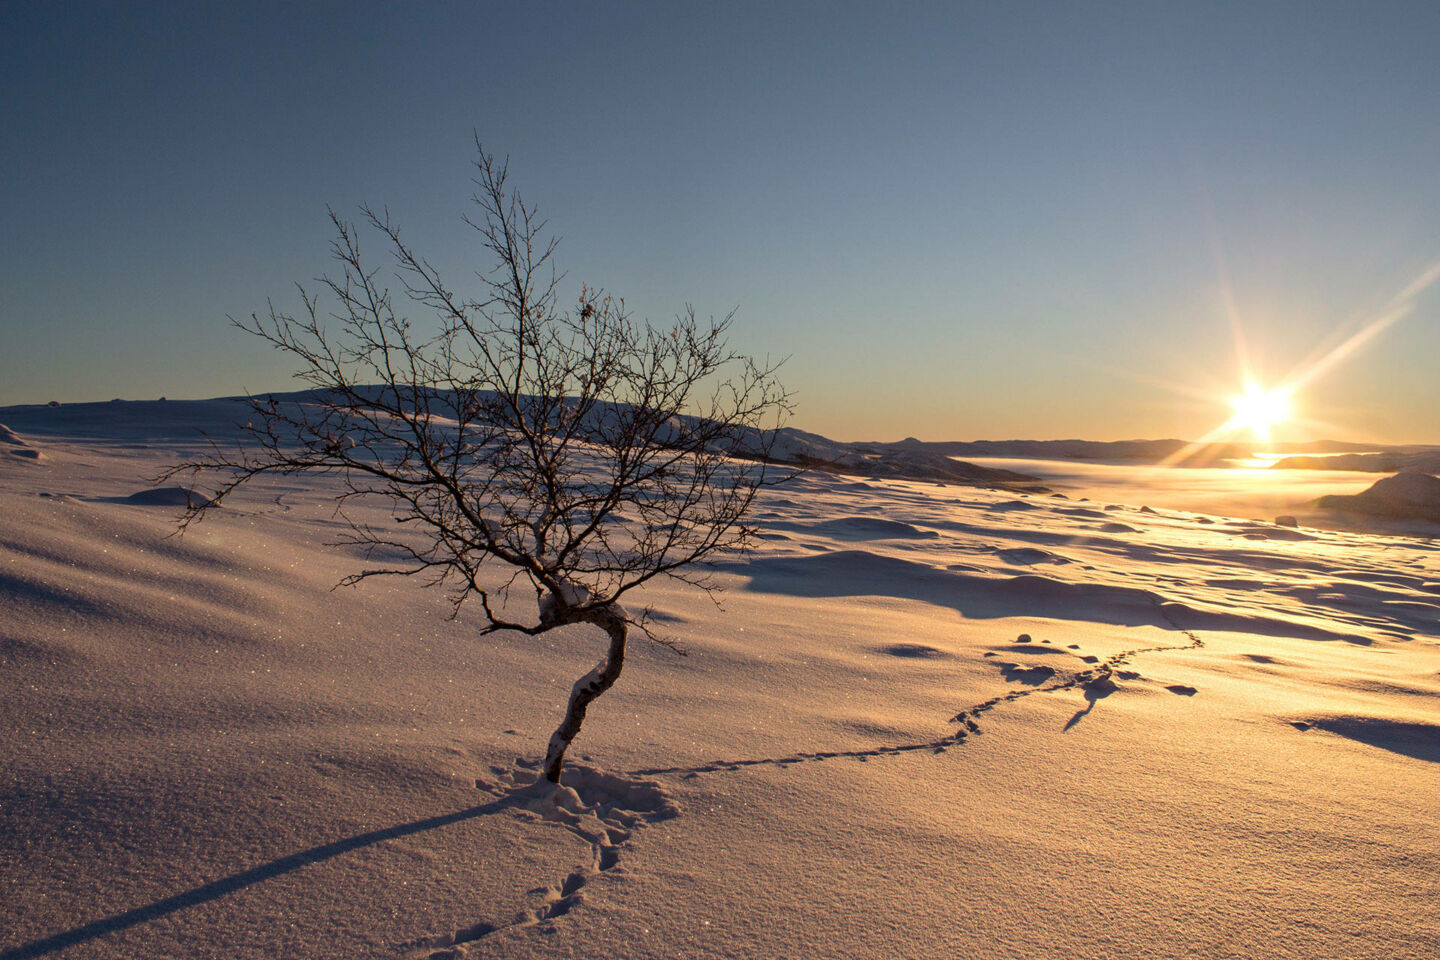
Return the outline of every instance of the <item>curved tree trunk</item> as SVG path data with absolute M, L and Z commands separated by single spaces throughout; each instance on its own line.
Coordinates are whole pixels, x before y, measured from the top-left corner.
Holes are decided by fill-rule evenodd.
M 565 755 L 571 742 L 580 730 L 589 704 L 610 688 L 619 677 L 623 667 L 628 630 L 624 617 L 615 611 L 601 609 L 586 620 L 603 628 L 609 636 L 609 647 L 605 658 L 594 668 L 576 682 L 572 689 L 564 718 L 550 739 L 543 769 L 544 777 L 553 783 L 559 783 Z

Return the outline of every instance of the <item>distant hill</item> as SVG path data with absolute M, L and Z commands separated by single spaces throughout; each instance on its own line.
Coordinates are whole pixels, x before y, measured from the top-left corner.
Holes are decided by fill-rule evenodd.
M 212 439 L 230 442 L 240 438 L 251 413 L 248 398 L 232 397 L 202 400 L 113 401 L 0 407 L 0 442 L 21 452 L 14 455 L 37 454 L 22 438 L 26 435 L 85 437 L 141 442 L 160 439 Z M 1045 492 L 1037 477 L 1013 471 L 993 469 L 955 460 L 931 450 L 871 449 L 786 427 L 778 432 L 768 452 L 771 461 L 817 470 L 871 477 L 919 480 Z M 301 405 L 325 402 L 325 392 L 312 390 L 256 395 L 262 400 Z M 758 456 L 764 445 L 761 434 L 737 437 L 733 452 L 740 456 Z M 591 414 L 599 425 L 617 414 L 609 405 L 602 405 Z M 449 396 L 437 391 L 437 414 L 443 417 Z M 674 417 L 677 431 L 689 417 Z
M 985 467 L 959 460 L 931 449 L 913 449 L 841 442 L 794 428 L 783 428 L 778 434 L 769 452 L 770 460 L 830 472 L 881 478 L 911 479 L 1046 492 L 1047 488 L 1034 486 L 1040 478 L 1019 472 Z
M 1399 520 L 1418 520 L 1440 523 L 1440 478 L 1421 472 L 1403 472 L 1378 481 L 1362 493 L 1355 495 L 1332 495 L 1319 498 L 1315 504 L 1322 509 Z
M 1338 470 L 1393 473 L 1415 470 L 1432 474 L 1440 473 L 1440 448 L 1429 448 L 1418 452 L 1391 451 L 1374 453 L 1286 457 L 1276 462 L 1272 468 L 1284 469 Z
M 882 449 L 929 452 L 945 456 L 1041 459 L 1111 459 L 1159 461 L 1175 454 L 1187 445 L 1185 441 L 1175 439 L 1102 442 L 1075 439 L 1042 441 L 1026 440 L 929 442 L 908 438 L 895 443 L 857 444 Z M 1248 449 L 1232 451 L 1227 447 L 1217 452 L 1216 456 L 1248 456 Z
M 1329 440 L 1264 444 L 1233 442 L 1209 444 L 1192 448 L 1192 443 L 1178 439 L 1094 441 L 1076 439 L 1046 440 L 951 441 L 927 442 L 912 437 L 896 442 L 858 442 L 850 446 L 871 452 L 892 451 L 922 451 L 946 456 L 1021 459 L 1110 460 L 1155 463 L 1175 458 L 1184 452 L 1183 464 L 1198 465 L 1224 460 L 1253 458 L 1259 453 L 1328 454 L 1337 455 L 1382 452 L 1399 456 L 1440 449 L 1414 446 L 1388 446 Z

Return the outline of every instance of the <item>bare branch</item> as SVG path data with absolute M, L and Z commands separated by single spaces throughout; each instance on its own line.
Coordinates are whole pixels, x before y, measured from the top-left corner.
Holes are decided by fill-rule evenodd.
M 478 273 L 481 296 L 463 300 L 406 241 L 387 210 L 361 207 L 361 226 L 387 247 L 401 300 L 427 317 L 419 326 L 401 312 L 380 270 L 362 255 L 361 230 L 332 211 L 334 274 L 319 277 L 315 294 L 300 285 L 301 312 L 292 316 L 275 308 L 232 323 L 294 359 L 308 394 L 251 396 L 249 430 L 233 449 L 212 444 L 207 454 L 170 470 L 219 478 L 208 500 L 197 500 L 180 520 L 182 531 L 243 485 L 266 474 L 318 473 L 338 476 L 337 513 L 349 527 L 345 541 L 378 562 L 344 578 L 343 585 L 381 576 L 411 577 L 446 590 L 455 617 L 469 604 L 479 608 L 483 633 L 513 631 L 532 636 L 573 622 L 600 625 L 611 638 L 611 651 L 584 691 L 578 683 L 564 730 L 618 675 L 628 628 L 675 650 L 675 641 L 654 632 L 648 612 L 634 618 L 618 606 L 620 598 L 661 576 L 714 592 L 704 561 L 752 546 L 753 531 L 744 521 L 761 489 L 783 478 L 765 458 L 790 408 L 790 397 L 775 377 L 780 364 L 746 357 L 727 345 L 733 315 L 702 321 L 689 306 L 665 328 L 634 320 L 620 300 L 583 286 L 572 310 L 561 310 L 554 256 L 558 241 L 545 235 L 546 224 L 509 184 L 509 167 L 477 144 L 473 226 L 491 262 Z M 540 601 L 535 620 L 515 620 L 504 601 L 517 578 L 531 585 Z M 373 502 L 389 505 L 393 526 L 353 521 L 346 505 Z M 491 567 L 509 577 L 497 592 Z

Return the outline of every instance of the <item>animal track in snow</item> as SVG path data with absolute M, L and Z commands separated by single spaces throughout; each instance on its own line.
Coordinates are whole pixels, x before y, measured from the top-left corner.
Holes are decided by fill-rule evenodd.
M 573 870 L 557 883 L 532 889 L 533 904 L 516 912 L 508 922 L 480 921 L 449 932 L 413 940 L 401 945 L 401 956 L 414 960 L 448 960 L 468 956 L 468 946 L 503 930 L 534 926 L 565 916 L 585 900 L 584 888 L 596 877 L 616 867 L 636 827 L 676 817 L 680 811 L 659 784 L 612 775 L 574 762 L 565 766 L 558 790 L 537 779 L 539 762 L 517 759 L 515 769 L 491 767 L 499 782 L 477 781 L 477 786 L 501 796 L 518 799 L 517 806 L 537 818 L 555 822 L 591 845 L 590 863 Z
M 1205 645 L 1197 634 L 1178 625 L 1162 603 L 1156 602 L 1161 616 L 1171 628 L 1188 639 L 1186 644 L 1157 645 L 1122 651 L 1103 660 L 1087 656 L 1079 659 L 1095 665 L 1081 671 L 1063 672 L 1046 667 L 1023 668 L 1013 663 L 997 664 L 1009 679 L 1020 680 L 1034 685 L 1012 690 L 961 710 L 949 721 L 958 725 L 954 733 L 934 740 L 861 749 L 805 752 L 776 757 L 718 760 L 700 766 L 644 768 L 631 772 L 638 776 L 682 774 L 688 778 L 704 773 L 733 771 L 752 766 L 788 766 L 799 763 L 846 759 L 868 760 L 874 757 L 895 756 L 918 751 L 943 752 L 982 732 L 976 718 L 1000 706 L 1036 694 L 1083 687 L 1089 704 L 1066 724 L 1067 731 L 1093 708 L 1095 702 L 1117 689 L 1113 678 L 1136 679 L 1140 674 L 1117 670 L 1136 656 L 1157 652 L 1197 649 Z M 1196 692 L 1193 688 L 1178 689 L 1176 685 L 1166 689 L 1188 696 Z M 1043 648 L 1028 648 L 1027 652 L 1041 652 Z
M 592 846 L 590 865 L 577 868 L 556 884 L 534 888 L 529 893 L 539 901 L 502 923 L 479 922 L 448 933 L 404 943 L 401 954 L 409 960 L 451 960 L 469 955 L 467 946 L 503 930 L 536 926 L 564 916 L 585 901 L 584 887 L 617 865 L 635 827 L 676 817 L 679 811 L 659 784 L 605 773 L 576 763 L 566 766 L 559 802 L 526 804 L 534 814 L 559 823 Z M 1064 728 L 1069 730 L 1094 707 L 1095 702 L 1117 689 L 1114 678 L 1135 679 L 1140 674 L 1120 669 L 1133 658 L 1148 653 L 1202 648 L 1205 644 L 1194 632 L 1182 629 L 1161 605 L 1162 618 L 1190 641 L 1184 644 L 1158 645 L 1122 651 L 1079 671 L 1021 667 L 1011 663 L 997 664 L 1010 678 L 1036 684 L 1013 690 L 961 710 L 951 718 L 955 732 L 934 740 L 861 749 L 801 752 L 783 756 L 712 761 L 701 766 L 647 768 L 630 772 L 633 777 L 682 774 L 688 777 L 761 765 L 779 766 L 844 759 L 862 760 L 918 752 L 942 753 L 983 732 L 977 719 L 995 708 L 1035 694 L 1082 688 L 1089 703 Z M 534 789 L 532 781 L 538 762 L 517 760 L 517 769 L 491 768 L 500 781 L 494 785 L 478 779 L 476 785 L 501 795 L 516 795 Z M 1177 684 L 1166 688 L 1189 697 L 1196 689 Z

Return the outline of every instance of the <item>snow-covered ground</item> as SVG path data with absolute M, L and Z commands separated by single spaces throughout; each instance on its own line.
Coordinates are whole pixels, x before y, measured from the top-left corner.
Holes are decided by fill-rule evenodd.
M 360 561 L 340 547 L 329 480 L 275 480 L 246 490 L 182 538 L 171 537 L 178 508 L 126 500 L 187 451 L 197 423 L 223 432 L 230 405 L 168 403 L 0 410 L 30 454 L 0 457 L 0 957 L 1165 957 L 1432 958 L 1440 952 L 1440 563 L 1433 540 L 1295 529 L 1192 512 L 1144 495 L 1147 474 L 1105 500 L 1018 495 L 934 484 L 804 475 L 762 502 L 763 550 L 721 568 L 724 610 L 687 588 L 658 585 L 644 596 L 689 657 L 638 641 L 619 684 L 595 705 L 573 752 L 571 809 L 540 814 L 520 793 L 575 681 L 602 652 L 600 631 L 576 626 L 540 638 L 478 637 L 473 621 L 450 621 L 444 597 L 403 580 L 332 590 Z

